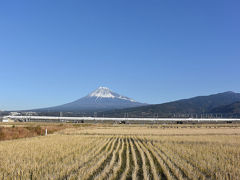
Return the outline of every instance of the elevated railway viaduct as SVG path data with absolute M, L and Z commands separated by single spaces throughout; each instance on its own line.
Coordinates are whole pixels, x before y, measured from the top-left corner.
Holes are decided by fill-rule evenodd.
M 228 118 L 230 119 L 222 118 L 117 118 L 97 117 L 63 117 L 43 116 L 7 116 L 4 118 L 9 118 L 7 119 L 12 120 L 20 122 L 52 122 L 61 123 L 65 122 L 72 123 L 108 123 L 129 124 L 189 124 L 206 123 L 210 123 L 214 124 L 219 123 L 240 123 L 240 119 Z

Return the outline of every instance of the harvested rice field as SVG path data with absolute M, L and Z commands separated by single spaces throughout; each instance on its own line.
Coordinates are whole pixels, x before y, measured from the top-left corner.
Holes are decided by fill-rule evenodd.
M 213 179 L 239 179 L 240 175 L 240 129 L 239 125 L 169 125 L 166 126 L 162 125 L 147 126 L 141 125 L 92 125 L 90 126 L 78 126 L 64 129 L 47 136 L 41 136 L 11 140 L 0 141 L 0 179 L 84 179 L 88 180 L 93 179 L 99 180 L 106 179 Z

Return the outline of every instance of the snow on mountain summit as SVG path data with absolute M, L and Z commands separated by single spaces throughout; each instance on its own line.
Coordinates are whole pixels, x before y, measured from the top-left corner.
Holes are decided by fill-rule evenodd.
M 88 97 L 105 98 L 115 98 L 129 101 L 133 102 L 137 102 L 136 101 L 127 97 L 119 95 L 119 94 L 112 92 L 109 88 L 105 87 L 100 87 L 88 95 Z
M 41 109 L 38 111 L 43 111 L 62 112 L 60 111 L 69 112 L 87 112 L 104 111 L 117 109 L 121 109 L 135 107 L 146 105 L 146 104 L 138 102 L 125 96 L 122 96 L 110 90 L 109 88 L 105 87 L 100 87 L 94 91 L 86 96 L 72 102 L 57 106 L 46 108 Z
M 105 98 L 113 98 L 115 97 L 109 88 L 105 87 L 99 87 L 99 88 L 90 94 L 89 95 L 90 97 Z

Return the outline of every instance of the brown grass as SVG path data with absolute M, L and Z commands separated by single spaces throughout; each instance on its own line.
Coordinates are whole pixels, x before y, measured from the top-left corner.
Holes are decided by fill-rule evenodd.
M 68 127 L 61 125 L 57 125 L 39 126 L 41 125 L 33 126 L 27 126 L 25 127 L 13 125 L 11 127 L 7 126 L 8 127 L 0 127 L 0 140 L 9 140 L 23 138 L 33 137 L 37 136 L 41 136 L 45 134 L 45 129 L 49 130 L 48 131 L 48 134 L 51 134 L 57 131 L 62 130 Z
M 230 126 L 210 125 L 198 127 L 181 126 L 157 126 L 105 125 L 92 125 L 86 126 L 61 125 L 63 129 L 48 136 L 40 136 L 32 138 L 4 141 L 0 141 L 0 179 L 123 179 L 210 179 L 238 179 L 240 176 L 240 131 L 239 126 Z M 31 131 L 37 134 L 36 126 L 32 124 L 27 127 L 7 127 L 10 128 L 23 128 L 27 131 Z M 53 126 L 53 130 L 59 130 L 56 124 L 48 124 L 48 127 Z M 42 125 L 41 128 L 45 128 L 47 125 Z

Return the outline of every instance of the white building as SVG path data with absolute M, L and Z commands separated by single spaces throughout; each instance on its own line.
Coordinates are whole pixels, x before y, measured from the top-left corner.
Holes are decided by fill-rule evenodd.
M 22 114 L 18 112 L 10 112 L 10 115 L 13 116 L 20 116 Z
M 6 122 L 13 122 L 15 121 L 6 116 L 4 116 L 2 120 L 2 122 L 8 123 Z
M 9 122 L 9 119 L 7 117 L 3 117 L 2 122 Z

